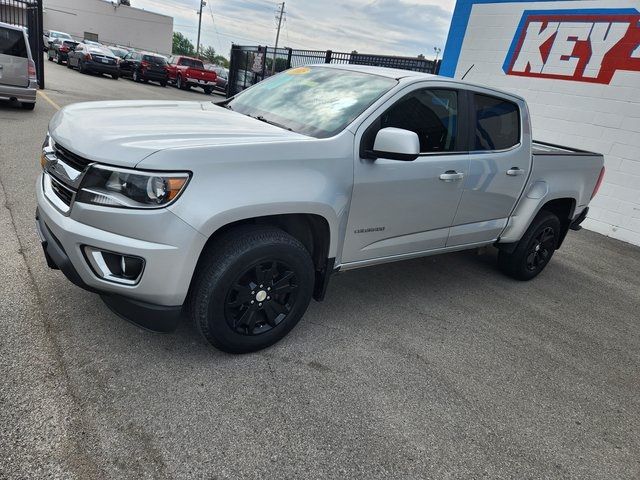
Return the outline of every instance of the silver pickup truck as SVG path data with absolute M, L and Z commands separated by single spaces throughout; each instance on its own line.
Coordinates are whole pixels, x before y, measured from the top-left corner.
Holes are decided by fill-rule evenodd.
M 527 105 L 522 98 L 493 89 L 415 72 L 350 65 L 323 65 L 292 69 L 262 82 L 224 102 L 124 101 L 75 104 L 61 110 L 51 121 L 41 157 L 43 171 L 37 182 L 37 225 L 49 266 L 60 269 L 73 283 L 101 295 L 107 305 L 119 315 L 152 330 L 170 331 L 183 313 L 191 317 L 201 334 L 213 345 L 228 352 L 248 352 L 267 347 L 285 336 L 303 316 L 312 297 L 322 300 L 332 273 L 388 262 L 492 245 L 499 249 L 499 268 L 518 280 L 531 280 L 544 269 L 570 229 L 578 230 L 604 174 L 602 155 L 533 142 Z

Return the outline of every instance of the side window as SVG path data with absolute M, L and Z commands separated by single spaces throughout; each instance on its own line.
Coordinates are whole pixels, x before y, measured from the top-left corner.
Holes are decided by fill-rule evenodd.
M 520 117 L 518 105 L 503 99 L 479 94 L 474 94 L 475 104 L 476 119 L 475 134 L 475 151 L 490 150 L 502 150 L 512 148 L 520 142 Z
M 412 131 L 416 133 L 420 141 L 420 153 L 447 152 L 456 151 L 458 136 L 458 94 L 455 90 L 433 89 L 422 89 L 411 93 L 400 100 L 382 115 L 380 119 L 379 129 L 389 127 L 394 127 Z

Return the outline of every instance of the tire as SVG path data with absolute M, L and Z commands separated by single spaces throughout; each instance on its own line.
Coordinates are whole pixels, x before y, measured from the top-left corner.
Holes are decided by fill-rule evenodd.
M 29 110 L 34 110 L 36 103 L 35 105 L 35 101 L 34 103 L 21 103 L 21 105 L 22 109 Z
M 314 267 L 309 253 L 299 241 L 281 230 L 269 227 L 243 226 L 229 232 L 219 239 L 205 253 L 196 273 L 189 297 L 190 315 L 201 335 L 211 344 L 221 350 L 230 353 L 248 353 L 269 347 L 281 339 L 292 330 L 304 314 L 311 299 L 314 283 Z
M 73 69 L 73 67 L 69 58 L 67 60 L 67 68 L 69 69 Z
M 164 88 L 165 87 L 167 86 L 167 82 L 165 81 L 161 81 L 160 84 L 160 86 Z
M 521 240 L 517 244 L 515 249 L 510 253 L 500 250 L 498 257 L 498 266 L 507 275 L 518 280 L 527 281 L 532 279 L 541 273 L 548 264 L 558 246 L 561 230 L 561 223 L 559 219 L 553 212 L 541 211 L 535 218 Z
M 178 89 L 185 90 L 189 90 L 190 88 L 188 84 L 184 82 L 181 75 L 178 75 L 176 81 L 176 86 Z
M 132 74 L 132 80 L 135 82 L 139 82 L 140 80 L 139 75 L 137 70 L 134 70 Z
M 203 88 L 204 94 L 209 95 L 213 92 L 213 88 L 211 87 L 205 87 Z
M 56 53 L 56 62 L 58 65 L 62 65 L 63 64 L 63 60 L 62 59 L 58 53 Z
M 85 67 L 83 62 L 81 61 L 79 61 L 78 65 L 78 69 L 80 73 L 85 74 L 87 74 L 87 71 Z
M 48 61 L 53 62 L 53 58 L 49 51 L 48 50 L 47 55 Z
M 121 77 L 117 74 L 111 74 L 112 79 L 115 80 L 117 80 Z

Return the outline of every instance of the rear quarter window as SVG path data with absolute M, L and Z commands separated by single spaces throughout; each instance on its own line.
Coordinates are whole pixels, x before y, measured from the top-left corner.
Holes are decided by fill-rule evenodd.
M 475 151 L 490 150 L 503 150 L 511 148 L 520 143 L 520 114 L 518 106 L 514 103 L 500 98 L 479 94 L 474 94 L 476 119 L 475 138 Z
M 28 52 L 23 32 L 17 30 L 2 28 L 0 26 L 0 54 L 24 58 L 28 58 Z

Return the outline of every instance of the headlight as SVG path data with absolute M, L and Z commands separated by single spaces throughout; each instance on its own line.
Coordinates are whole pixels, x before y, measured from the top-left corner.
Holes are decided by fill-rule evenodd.
M 148 172 L 110 167 L 99 165 L 92 165 L 85 175 L 76 197 L 76 201 L 90 204 L 123 208 L 155 208 L 164 207 L 175 201 L 187 185 L 189 178 L 189 173 Z

